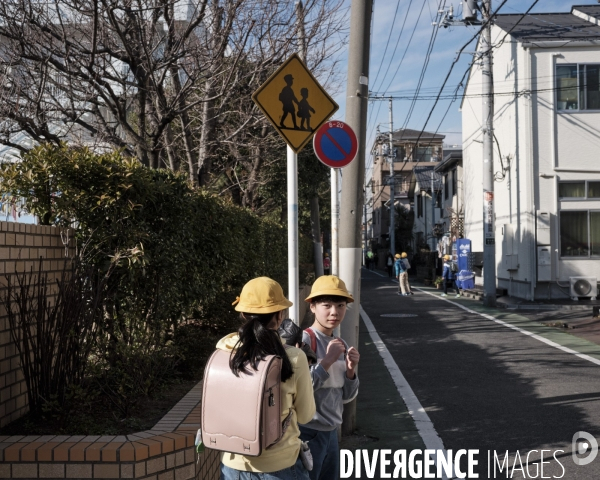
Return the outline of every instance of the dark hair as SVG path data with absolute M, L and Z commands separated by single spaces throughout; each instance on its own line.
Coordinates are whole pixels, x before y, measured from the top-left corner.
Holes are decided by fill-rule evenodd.
M 282 359 L 281 381 L 284 382 L 293 376 L 293 369 L 284 347 L 276 330 L 270 329 L 267 326 L 272 322 L 274 317 L 278 312 L 266 314 L 242 314 L 242 318 L 245 322 L 238 331 L 239 339 L 235 346 L 231 354 L 229 364 L 232 371 L 238 377 L 240 372 L 249 374 L 248 365 L 256 372 L 258 363 L 263 360 L 269 355 L 279 355 Z
M 278 330 L 278 335 L 284 340 L 287 345 L 291 346 L 295 346 L 302 343 L 302 338 L 303 330 L 290 319 L 284 319 L 281 325 Z
M 322 296 L 318 296 L 311 299 L 311 303 L 326 303 L 324 302 L 336 303 L 343 302 L 348 303 L 349 299 L 348 298 L 344 296 L 334 295 L 320 295 Z

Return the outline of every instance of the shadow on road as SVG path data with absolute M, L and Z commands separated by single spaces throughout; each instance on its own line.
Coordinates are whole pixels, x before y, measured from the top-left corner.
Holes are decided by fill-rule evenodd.
M 560 351 L 536 340 L 424 293 L 417 293 L 411 297 L 396 296 L 387 288 L 389 280 L 363 271 L 361 303 L 415 393 L 428 414 L 447 449 L 480 449 L 480 478 L 487 478 L 487 450 L 494 450 L 501 456 L 508 450 L 513 456 L 518 449 L 522 457 L 532 450 L 563 449 L 568 456 L 560 458 L 567 473 L 564 478 L 597 478 L 599 470 L 594 463 L 587 467 L 576 467 L 569 456 L 572 435 L 582 430 L 600 438 L 600 367 L 572 355 Z M 561 467 L 553 459 L 551 465 L 545 465 L 544 475 L 561 475 Z M 393 313 L 417 315 L 412 317 L 381 317 Z M 519 470 L 512 478 L 531 478 L 520 476 Z M 530 461 L 539 456 L 531 454 Z

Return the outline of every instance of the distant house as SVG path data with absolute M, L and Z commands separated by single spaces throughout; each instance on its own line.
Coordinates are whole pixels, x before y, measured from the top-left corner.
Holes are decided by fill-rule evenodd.
M 401 129 L 393 132 L 393 141 L 395 196 L 394 205 L 410 209 L 409 192 L 413 170 L 417 165 L 435 165 L 442 160 L 444 135 L 408 129 Z M 389 236 L 390 180 L 389 145 L 388 134 L 381 134 L 376 139 L 372 149 L 374 157 L 373 170 L 369 183 L 370 189 L 367 217 L 369 237 L 376 244 L 388 247 Z
M 413 244 L 413 251 L 417 251 L 417 248 L 427 245 L 431 251 L 436 250 L 439 241 L 444 233 L 442 224 L 443 212 L 442 196 L 443 182 L 443 178 L 441 174 L 436 171 L 436 164 L 421 166 L 416 166 L 413 170 L 408 196 L 414 207 Z
M 492 41 L 494 45 L 493 73 L 495 96 L 494 132 L 495 136 L 494 154 L 496 229 L 496 263 L 483 267 L 496 269 L 498 286 L 509 291 L 510 295 L 526 299 L 563 298 L 574 296 L 572 288 L 581 296 L 593 296 L 600 274 L 600 164 L 598 160 L 600 143 L 600 5 L 573 6 L 569 13 L 528 14 L 523 19 L 521 14 L 497 15 L 492 28 Z M 476 61 L 472 66 L 462 102 L 465 218 L 465 237 L 472 239 L 472 252 L 482 252 L 482 131 L 481 66 Z
M 464 236 L 464 199 L 462 157 L 462 149 L 445 150 L 443 161 L 434 168 L 441 178 L 441 187 L 440 206 L 441 210 L 440 227 L 446 240 L 442 242 L 443 249 L 442 254 L 452 254 L 452 244 L 455 240 Z

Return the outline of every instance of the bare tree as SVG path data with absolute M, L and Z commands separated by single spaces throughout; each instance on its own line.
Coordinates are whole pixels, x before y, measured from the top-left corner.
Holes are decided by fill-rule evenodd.
M 272 172 L 283 173 L 280 168 L 273 168 L 276 163 L 285 161 L 285 145 L 251 100 L 251 95 L 279 66 L 290 55 L 300 50 L 302 36 L 298 34 L 296 8 L 293 2 L 280 2 L 268 0 L 256 0 L 250 9 L 240 9 L 231 37 L 231 45 L 245 45 L 243 53 L 239 57 L 234 79 L 230 85 L 215 85 L 216 77 L 208 77 L 210 86 L 204 85 L 198 94 L 216 99 L 212 102 L 205 101 L 198 123 L 202 125 L 198 162 L 203 184 L 219 192 L 230 191 L 235 202 L 259 211 L 269 207 L 268 196 L 259 194 L 270 181 L 285 182 L 285 168 L 282 176 L 274 176 Z M 342 2 L 329 0 L 309 0 L 304 7 L 304 16 L 306 28 L 305 40 L 307 55 L 306 64 L 330 93 L 336 93 L 340 85 L 336 70 L 339 53 L 344 44 L 345 12 L 342 8 Z M 254 25 L 250 31 L 244 31 L 242 25 Z M 215 89 L 224 93 L 215 96 Z
M 0 75 L 4 81 L 0 86 L 0 142 L 23 151 L 31 147 L 18 140 L 21 134 L 36 142 L 79 142 L 99 148 L 120 148 L 146 165 L 187 171 L 191 181 L 195 182 L 200 168 L 206 181 L 235 170 L 238 163 L 244 164 L 243 172 L 236 172 L 229 184 L 251 193 L 265 163 L 263 159 L 272 133 L 249 100 L 251 94 L 297 46 L 292 3 L 273 0 L 64 0 L 57 2 L 42 0 L 8 0 L 0 3 Z M 327 83 L 334 83 L 335 54 L 343 43 L 336 41 L 343 32 L 343 12 L 340 0 L 310 0 L 305 8 L 311 68 Z M 225 161 L 214 161 L 223 151 L 223 145 L 230 153 Z

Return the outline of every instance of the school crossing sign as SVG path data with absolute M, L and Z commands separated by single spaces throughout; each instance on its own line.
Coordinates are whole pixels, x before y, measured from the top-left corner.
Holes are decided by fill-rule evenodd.
M 298 55 L 294 53 L 252 96 L 253 100 L 290 147 L 297 153 L 309 142 L 318 128 L 324 123 L 337 111 L 339 107 L 318 82 L 307 68 Z

